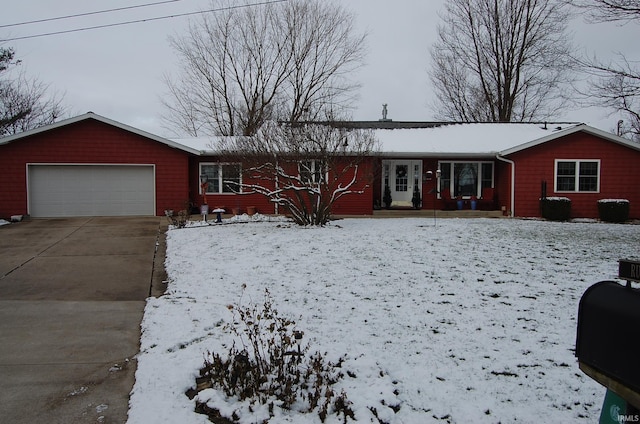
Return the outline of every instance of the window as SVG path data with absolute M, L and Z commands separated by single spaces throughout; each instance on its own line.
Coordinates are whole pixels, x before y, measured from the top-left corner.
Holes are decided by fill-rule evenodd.
M 468 197 L 478 195 L 478 163 L 454 163 L 454 195 Z
M 555 181 L 556 186 L 555 189 L 556 192 L 599 192 L 599 178 L 600 160 L 556 160 L 555 165 L 556 176 Z
M 482 183 L 481 191 L 485 188 L 493 188 L 493 163 L 481 163 L 481 185 Z
M 481 196 L 483 188 L 494 187 L 494 162 L 487 162 L 459 161 L 461 162 L 439 162 L 439 168 L 441 172 L 440 185 L 440 193 L 444 190 L 449 190 L 454 197 L 460 196 L 464 197 Z
M 209 164 L 202 163 L 200 166 L 200 175 L 206 175 L 208 184 L 207 189 L 207 194 L 235 193 L 240 191 L 241 177 L 241 168 L 240 164 L 221 163 Z
M 390 171 L 390 167 L 389 163 L 385 163 L 384 166 L 384 185 L 385 187 L 389 186 Z
M 323 162 L 318 160 L 309 160 L 305 161 L 301 161 L 299 164 L 299 173 L 301 180 L 305 183 L 323 183 L 326 179 L 326 166 L 323 166 Z
M 451 162 L 443 162 L 439 164 L 439 168 L 441 172 L 440 185 L 440 194 L 445 190 L 450 190 L 451 182 Z
M 408 191 L 408 180 L 409 182 L 408 173 L 408 169 L 409 169 L 408 165 L 396 165 L 395 170 L 395 192 L 404 192 Z

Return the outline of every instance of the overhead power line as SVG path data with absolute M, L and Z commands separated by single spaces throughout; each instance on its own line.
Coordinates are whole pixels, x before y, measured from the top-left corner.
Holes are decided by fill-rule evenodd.
M 205 13 L 219 12 L 250 7 L 254 7 L 285 2 L 290 0 L 271 0 L 269 1 L 265 1 L 240 5 L 217 8 L 207 10 L 170 15 L 119 22 L 107 24 L 84 27 L 66 30 L 55 31 L 44 33 L 15 37 L 4 39 L 0 39 L 0 42 L 6 42 L 50 36 L 77 32 L 93 30 L 127 25 L 168 19 L 188 16 Z
M 0 28 L 4 28 L 27 25 L 31 24 L 48 22 L 53 21 L 94 15 L 108 13 L 125 10 L 147 7 L 176 2 L 181 0 L 167 0 L 163 1 L 138 5 L 115 8 L 98 11 L 88 12 L 75 14 L 56 17 L 35 20 L 9 24 L 0 25 Z

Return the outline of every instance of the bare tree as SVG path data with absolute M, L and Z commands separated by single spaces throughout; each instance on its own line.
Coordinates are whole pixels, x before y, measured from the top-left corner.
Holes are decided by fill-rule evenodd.
M 200 134 L 233 135 L 252 135 L 269 119 L 278 119 L 292 122 L 315 117 L 330 110 L 340 114 L 357 86 L 349 81 L 348 75 L 361 64 L 364 46 L 364 36 L 355 35 L 353 16 L 337 5 L 319 0 L 302 0 L 261 6 L 231 7 L 221 11 L 222 2 L 215 2 L 212 8 L 219 11 L 203 15 L 191 24 L 187 34 L 172 38 L 171 42 L 181 61 L 182 70 L 178 79 L 166 78 L 170 96 L 163 101 L 168 111 L 165 117 L 170 125 L 193 136 Z
M 356 33 L 353 15 L 327 1 L 293 1 L 285 8 L 283 18 L 287 25 L 292 53 L 291 71 L 288 75 L 284 87 L 284 113 L 278 118 L 292 123 L 317 120 L 321 115 L 335 117 L 343 114 L 344 108 L 349 106 L 359 85 L 350 79 L 353 72 L 363 64 L 365 52 L 365 36 Z
M 590 77 L 588 91 L 578 90 L 582 97 L 583 103 L 589 106 L 593 106 L 609 108 L 613 114 L 619 113 L 622 118 L 618 123 L 617 128 L 613 131 L 622 136 L 627 136 L 632 139 L 640 141 L 640 68 L 637 62 L 631 62 L 619 53 L 617 60 L 606 63 L 600 61 L 595 58 L 587 59 L 577 59 L 578 63 L 582 65 L 584 70 Z
M 367 159 L 379 152 L 378 142 L 371 131 L 340 128 L 329 124 L 280 124 L 270 121 L 264 125 L 252 137 L 225 137 L 217 147 L 223 156 L 233 161 L 242 160 L 242 184 L 230 180 L 224 183 L 237 185 L 239 194 L 257 193 L 264 196 L 287 211 L 299 225 L 325 225 L 330 219 L 333 206 L 340 199 L 349 195 L 362 194 L 372 181 L 373 176 Z
M 622 118 L 615 130 L 618 134 L 640 141 L 640 62 L 630 60 L 619 52 L 613 60 L 606 62 L 595 58 L 579 58 L 575 61 L 590 77 L 588 91 L 578 90 L 587 105 L 594 106 L 603 106 L 613 110 L 612 114 L 620 113 Z M 633 25 L 640 24 L 640 0 L 576 0 L 571 3 L 582 10 L 587 10 L 587 20 L 592 23 L 615 22 Z
M 227 135 L 248 135 L 254 133 L 270 115 L 270 111 L 275 107 L 276 95 L 288 72 L 291 55 L 280 38 L 281 29 L 278 20 L 277 12 L 274 7 L 249 7 L 242 9 L 229 9 L 217 13 L 203 14 L 199 20 L 190 24 L 188 35 L 170 40 L 182 61 L 183 72 L 180 81 L 167 81 L 174 103 L 165 102 L 169 109 L 173 123 L 195 136 L 198 129 L 205 133 L 213 133 Z
M 557 112 L 564 103 L 564 86 L 572 77 L 568 71 L 571 47 L 566 30 L 567 11 L 563 2 L 551 0 L 452 0 L 446 3 L 442 24 L 438 28 L 438 38 L 430 50 L 433 63 L 429 74 L 438 100 L 434 109 L 440 118 L 464 121 L 517 122 L 545 119 Z
M 640 0 L 574 0 L 569 2 L 579 8 L 586 11 L 588 20 L 595 23 L 602 22 L 625 22 L 634 21 L 640 19 Z
M 0 106 L 0 137 L 17 133 L 52 123 L 61 117 L 65 111 L 61 97 L 55 93 L 50 94 L 50 86 L 36 79 L 27 77 L 23 69 L 16 70 L 11 68 L 21 63 L 14 60 L 15 54 L 11 48 L 0 48 Z

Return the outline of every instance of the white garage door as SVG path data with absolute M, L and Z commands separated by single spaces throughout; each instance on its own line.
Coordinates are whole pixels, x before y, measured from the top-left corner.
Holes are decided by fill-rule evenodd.
M 99 216 L 155 215 L 155 196 L 154 167 L 150 165 L 125 166 L 121 165 L 28 165 L 29 185 L 29 214 L 34 217 Z

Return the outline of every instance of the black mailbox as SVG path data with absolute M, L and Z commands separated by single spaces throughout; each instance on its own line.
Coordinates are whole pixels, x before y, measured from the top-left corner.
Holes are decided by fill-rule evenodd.
M 629 283 L 625 286 L 615 281 L 603 281 L 595 284 L 586 290 L 580 301 L 578 315 L 576 353 L 582 370 L 597 381 L 613 390 L 637 407 L 640 390 L 640 290 L 632 288 Z

